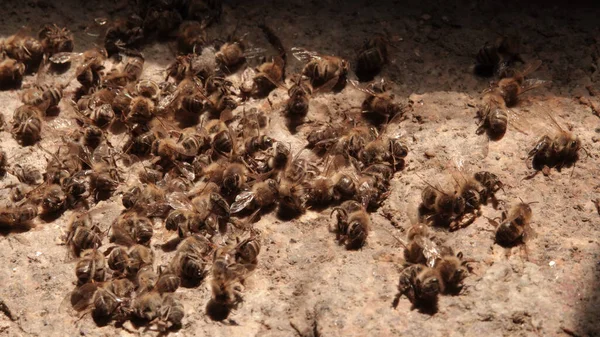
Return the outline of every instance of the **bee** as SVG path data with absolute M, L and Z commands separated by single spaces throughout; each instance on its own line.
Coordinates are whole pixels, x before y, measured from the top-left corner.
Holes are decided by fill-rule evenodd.
M 365 148 L 367 144 L 374 141 L 379 138 L 379 134 L 376 128 L 365 126 L 357 126 L 347 131 L 346 134 L 335 140 L 328 150 L 332 156 L 340 154 L 347 157 L 350 156 L 356 158 L 358 158 L 359 153 Z M 320 142 L 318 142 L 315 147 L 326 146 Z M 325 143 L 331 144 L 330 140 L 326 140 Z
M 23 145 L 31 145 L 37 142 L 41 138 L 42 124 L 43 122 L 41 117 L 42 113 L 39 109 L 33 106 L 26 105 L 22 105 L 15 110 L 12 123 L 12 132 L 14 137 Z
M 309 106 L 309 100 L 312 93 L 312 87 L 307 81 L 303 81 L 302 77 L 298 75 L 298 78 L 292 86 L 288 91 L 289 98 L 286 104 L 285 110 L 288 117 L 291 125 L 296 125 L 300 124 L 308 112 Z
M 336 140 L 341 136 L 340 130 L 332 125 L 328 125 L 321 128 L 314 129 L 309 132 L 307 136 L 307 140 L 308 142 L 307 147 L 311 148 L 316 151 L 319 152 L 327 148 L 328 145 Z
M 64 192 L 61 186 L 56 184 L 53 184 L 46 187 L 43 191 L 41 195 L 41 206 L 42 214 L 55 214 L 59 213 L 63 211 L 67 204 L 67 196 Z
M 142 293 L 154 290 L 159 276 L 153 269 L 152 265 L 147 265 L 139 269 L 135 277 L 136 288 L 137 292 Z
M 139 80 L 143 71 L 143 67 L 145 62 L 144 56 L 139 52 L 135 52 L 129 51 L 127 54 L 126 62 L 123 68 L 123 72 L 129 82 L 135 82 Z
M 440 249 L 432 237 L 427 228 L 427 225 L 415 221 L 407 231 L 407 242 L 406 244 L 399 240 L 404 247 L 404 258 L 407 263 L 412 264 L 424 264 L 431 268 L 434 267 L 436 260 L 441 257 Z
M 533 212 L 530 206 L 531 203 L 520 202 L 516 204 L 507 212 L 503 212 L 502 215 L 501 223 L 497 226 L 495 234 L 495 242 L 502 247 L 512 247 L 524 241 L 528 232 L 530 231 L 530 223 L 533 216 Z
M 199 132 L 194 128 L 185 128 L 181 133 L 178 142 L 181 146 L 183 150 L 182 152 L 188 156 L 195 157 L 203 152 L 209 145 L 210 141 L 206 135 Z
M 464 214 L 466 205 L 464 198 L 456 191 L 452 192 L 447 192 L 438 187 L 428 184 L 428 186 L 423 189 L 421 196 L 422 200 L 420 208 L 423 213 L 430 213 L 434 219 L 434 221 L 441 224 L 448 223 L 453 227 L 452 222 Z
M 374 164 L 388 163 L 393 169 L 402 169 L 405 163 L 404 159 L 408 153 L 408 147 L 399 139 L 380 136 L 366 144 L 358 153 L 358 158 L 365 167 L 368 167 Z
M 205 258 L 212 250 L 210 243 L 204 238 L 204 237 L 192 235 L 183 240 L 180 244 L 171 262 L 170 267 L 173 271 L 175 275 L 186 281 L 195 282 L 201 281 L 207 275 Z
M 316 90 L 320 92 L 327 92 L 333 90 L 341 90 L 345 85 L 347 76 L 349 69 L 349 62 L 337 56 L 325 55 L 321 55 L 316 52 L 306 50 L 302 48 L 294 47 L 292 50 L 294 56 L 300 61 L 306 63 L 301 74 L 309 78 L 311 86 Z
M 155 106 L 154 102 L 150 99 L 146 97 L 142 96 L 136 96 L 131 100 L 126 121 L 134 124 L 137 123 L 147 123 L 154 117 L 155 111 Z
M 542 63 L 540 60 L 536 60 L 525 65 L 525 68 L 519 71 L 514 70 L 512 76 L 503 78 L 497 83 L 497 87 L 496 89 L 503 99 L 508 108 L 517 104 L 520 95 L 547 83 L 546 81 L 535 79 L 525 79 L 526 76 L 535 71 L 540 67 Z
M 360 87 L 355 81 L 351 81 L 354 87 L 361 91 L 366 93 L 367 95 L 362 104 L 361 108 L 363 113 L 375 114 L 387 118 L 388 121 L 402 113 L 403 108 L 399 104 L 394 102 L 395 95 L 391 91 L 387 82 L 383 79 L 378 83 L 372 84 L 365 88 Z
M 82 251 L 80 260 L 76 264 L 75 272 L 78 280 L 78 284 L 81 285 L 90 282 L 103 282 L 107 273 L 107 264 L 104 255 L 99 252 L 95 249 L 90 249 Z
M 177 40 L 178 48 L 179 52 L 183 54 L 196 53 L 196 51 L 200 51 L 202 47 L 206 44 L 207 40 L 206 32 L 203 25 L 199 22 L 195 21 L 186 21 L 179 26 L 179 31 L 177 36 Z
M 216 192 L 218 188 L 215 184 L 208 183 L 213 186 L 209 188 L 205 187 L 201 194 L 195 197 L 191 200 L 184 194 L 179 192 L 175 192 L 168 195 L 167 199 L 172 208 L 176 210 L 183 210 L 182 212 L 174 213 L 170 213 L 170 228 L 177 226 L 180 237 L 184 237 L 188 236 L 190 232 L 198 232 L 202 230 L 206 230 L 211 234 L 218 228 L 220 223 L 229 219 L 230 209 L 228 204 L 221 195 Z
M 487 43 L 478 51 L 476 58 L 475 73 L 480 76 L 489 77 L 496 73 L 501 76 L 503 75 L 502 70 L 506 67 L 511 65 L 516 62 L 525 63 L 519 54 L 520 50 L 520 39 L 516 36 L 499 36 L 493 44 Z
M 153 291 L 149 291 L 151 292 L 146 292 L 136 297 L 133 303 L 132 310 L 133 315 L 139 318 L 150 322 L 158 318 L 159 318 L 162 304 L 163 301 L 160 293 Z
M 458 293 L 462 287 L 462 281 L 468 276 L 469 272 L 466 266 L 467 261 L 463 259 L 463 255 L 461 251 L 454 255 L 451 248 L 448 248 L 446 253 L 442 254 L 440 258 L 435 260 L 434 269 L 438 272 L 441 287 L 440 290 L 441 293 Z
M 206 129 L 211 137 L 211 145 L 212 149 L 219 154 L 228 154 L 232 153 L 235 147 L 235 139 L 231 131 L 227 125 L 223 122 L 219 120 L 213 120 L 206 124 Z
M 25 72 L 25 65 L 21 62 L 6 56 L 4 53 L 0 55 L 0 88 L 9 88 L 17 86 L 20 86 L 23 76 Z
M 266 179 L 268 180 L 257 182 L 255 183 L 250 190 L 240 192 L 236 197 L 234 202 L 231 206 L 230 210 L 232 214 L 240 212 L 245 209 L 262 209 L 274 204 L 277 200 L 279 191 L 278 186 L 276 181 L 272 179 Z
M 489 199 L 493 199 L 491 200 L 495 208 L 499 201 L 496 199 L 495 194 L 497 192 L 501 189 L 503 189 L 503 184 L 497 175 L 493 173 L 486 171 L 479 171 L 474 174 L 474 179 L 478 181 L 484 188 L 480 191 L 481 201 L 485 205 Z
M 232 163 L 227 164 L 223 172 L 222 190 L 226 195 L 230 195 L 238 192 L 246 182 L 247 178 L 248 172 L 246 168 L 243 164 L 239 163 Z
M 142 26 L 145 24 L 141 17 L 134 15 L 130 15 L 130 16 L 116 20 L 107 28 L 104 37 L 104 47 L 109 55 L 112 55 L 122 51 L 125 48 L 129 48 L 137 46 L 144 38 L 144 30 Z M 170 25 L 169 21 L 164 24 Z
M 160 329 L 164 331 L 171 328 L 181 327 L 183 318 L 185 314 L 184 307 L 181 303 L 174 298 L 171 294 L 163 294 L 163 300 L 161 313 L 159 322 Z
M 67 227 L 68 228 L 65 242 L 74 256 L 79 256 L 83 250 L 96 249 L 102 245 L 102 234 L 100 229 L 92 221 L 91 214 L 89 211 L 84 213 L 77 213 L 72 216 Z
M 211 284 L 212 297 L 208 307 L 217 307 L 211 309 L 220 309 L 228 314 L 231 310 L 236 308 L 242 302 L 242 282 L 248 275 L 248 271 L 244 265 L 237 263 L 235 259 L 236 249 L 229 247 L 222 247 L 214 252 L 213 259 Z
M 49 60 L 52 64 L 59 65 L 66 64 L 74 60 L 79 60 L 79 63 L 75 71 L 75 75 L 78 82 L 82 85 L 85 92 L 89 91 L 89 89 L 99 84 L 102 76 L 101 72 L 104 68 L 103 64 L 107 57 L 106 50 L 98 48 L 92 48 L 82 53 L 62 52 L 56 53 L 49 58 Z
M 85 173 L 90 176 L 90 184 L 92 189 L 95 193 L 95 198 L 105 198 L 115 191 L 122 179 L 121 178 L 115 161 L 111 154 L 109 156 L 98 159 L 94 158 L 93 156 L 92 161 L 85 163 L 92 168 Z M 97 151 L 103 147 L 97 147 L 95 153 L 101 151 Z
M 40 40 L 43 47 L 44 52 L 48 55 L 52 55 L 61 52 L 72 52 L 74 47 L 74 40 L 73 35 L 69 29 L 65 28 L 60 28 L 55 24 L 53 25 L 45 25 L 38 33 L 38 37 Z
M 247 271 L 249 272 L 253 271 L 256 267 L 258 263 L 258 259 L 257 258 L 260 252 L 261 248 L 260 238 L 257 234 L 253 234 L 248 238 L 238 242 L 235 248 L 235 262 L 246 267 Z
M 392 304 L 393 307 L 396 308 L 402 296 L 406 296 L 413 306 L 425 311 L 436 311 L 437 307 L 438 296 L 441 292 L 442 288 L 442 282 L 438 272 L 434 269 L 420 264 L 415 264 L 403 269 L 399 277 L 398 292 Z
M 25 64 L 28 71 L 38 67 L 38 66 L 42 60 L 44 51 L 43 45 L 36 38 L 27 35 L 26 29 L 21 29 L 16 34 L 12 35 L 0 42 L 0 49 L 4 51 L 7 55 L 9 57 Z
M 272 138 L 268 136 L 264 135 L 259 135 L 247 138 L 244 143 L 244 151 L 246 155 L 251 155 L 259 151 L 265 151 L 273 147 L 273 146 L 276 141 Z
M 555 168 L 560 171 L 564 167 L 574 166 L 579 158 L 579 150 L 587 151 L 582 145 L 581 140 L 572 133 L 562 128 L 554 118 L 548 113 L 552 126 L 555 130 L 556 134 L 554 136 L 544 135 L 538 140 L 533 149 L 529 151 L 527 167 L 535 169 L 535 173 L 526 178 L 531 179 L 541 171 L 546 175 L 550 175 L 550 169 Z
M 280 85 L 283 80 L 284 76 L 285 61 L 281 56 L 276 56 L 270 61 L 262 63 L 256 70 L 256 72 L 252 80 L 252 87 L 249 95 L 256 98 L 262 98 L 268 96 L 271 91 Z
M 110 269 L 115 273 L 122 274 L 120 275 L 125 275 L 125 270 L 127 266 L 129 258 L 126 248 L 121 246 L 113 246 L 106 250 L 107 258 L 107 264 Z
M 352 172 L 338 165 L 339 162 L 346 163 L 343 157 L 340 156 L 333 159 L 335 161 L 329 163 L 323 175 L 316 177 L 309 182 L 310 186 L 308 200 L 309 203 L 313 205 L 322 206 L 326 205 L 333 201 L 348 200 L 353 198 L 357 192 L 357 181 Z M 337 173 L 331 174 L 332 170 Z
M 149 244 L 153 234 L 153 226 L 150 219 L 133 213 L 124 213 L 116 219 L 112 226 L 111 241 L 126 245 L 127 246 L 131 246 L 135 244 Z
M 365 41 L 358 52 L 355 72 L 360 81 L 370 81 L 380 72 L 382 68 L 388 61 L 388 39 L 382 34 L 378 34 L 373 37 Z
M 120 322 L 124 321 L 129 318 L 130 304 L 130 299 L 134 289 L 134 285 L 130 280 L 122 278 L 123 279 L 115 279 L 104 282 L 96 282 L 86 283 L 82 285 L 69 294 L 66 299 L 77 313 L 87 309 L 91 311 L 94 318 L 105 320 L 113 319 Z
M 146 97 L 154 101 L 157 101 L 161 93 L 160 86 L 154 81 L 147 79 L 143 79 L 138 81 L 135 85 L 135 92 L 140 96 Z
M 153 130 L 148 131 L 137 135 L 133 135 L 124 146 L 124 152 L 129 153 L 140 156 L 145 156 L 150 154 L 154 143 L 161 135 L 157 132 Z
M 131 246 L 127 252 L 127 264 L 125 268 L 128 275 L 137 275 L 140 269 L 146 266 L 152 265 L 154 260 L 154 254 L 152 250 L 144 245 L 138 244 Z
M 36 206 L 29 203 L 18 206 L 14 206 L 6 208 L 0 208 L 0 227 L 10 227 L 27 224 L 35 218 L 38 214 L 38 210 Z
M 352 200 L 342 202 L 341 206 L 333 208 L 331 215 L 337 212 L 337 224 L 334 231 L 338 242 L 345 245 L 346 249 L 353 250 L 362 248 L 365 245 L 371 225 L 371 221 L 369 216 L 364 207 L 359 203 Z
M 218 63 L 230 71 L 232 71 L 236 69 L 242 64 L 246 61 L 246 47 L 244 43 L 240 40 L 231 39 L 227 42 L 220 46 L 219 51 L 214 55 Z

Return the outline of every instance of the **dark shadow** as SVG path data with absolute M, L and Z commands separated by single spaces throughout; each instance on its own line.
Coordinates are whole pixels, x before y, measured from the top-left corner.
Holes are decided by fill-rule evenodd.
M 31 223 L 24 223 L 20 224 L 0 224 L 0 236 L 6 237 L 10 234 L 15 234 L 27 232 L 33 228 L 36 227 Z

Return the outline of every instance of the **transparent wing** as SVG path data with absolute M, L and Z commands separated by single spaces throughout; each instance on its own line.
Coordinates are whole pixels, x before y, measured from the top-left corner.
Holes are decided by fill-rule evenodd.
M 74 290 L 67 295 L 60 304 L 59 311 L 68 312 L 73 314 L 73 309 L 76 313 L 82 311 L 88 308 L 91 304 L 95 293 L 98 288 L 99 283 L 87 283 L 79 287 Z
M 251 191 L 244 191 L 242 192 L 236 196 L 234 203 L 231 205 L 230 210 L 231 213 L 237 213 L 241 211 L 247 207 L 251 204 L 255 197 L 255 194 Z
M 514 110 L 507 109 L 507 113 L 509 126 L 517 131 L 526 135 L 530 134 L 526 131 L 530 128 L 529 125 L 530 124 L 526 117 L 520 112 L 518 112 Z
M 168 108 L 176 99 L 179 95 L 179 91 L 176 91 L 172 93 L 165 96 L 159 101 L 158 106 L 159 111 L 162 111 Z
M 54 54 L 49 58 L 50 62 L 57 64 L 63 64 L 71 61 L 81 56 L 81 54 L 79 53 L 65 52 L 62 52 Z
M 526 76 L 534 72 L 541 66 L 542 62 L 541 60 L 534 60 L 525 65 L 525 66 L 521 71 L 522 76 Z
M 378 94 L 374 92 L 374 91 L 367 87 L 362 87 L 358 81 L 356 80 L 351 79 L 349 80 L 348 80 L 354 88 L 360 91 L 374 96 Z
M 168 194 L 166 197 L 167 201 L 172 208 L 177 209 L 183 209 L 191 211 L 195 210 L 194 209 L 193 205 L 189 199 L 184 193 L 178 192 L 173 192 L 175 193 Z
M 423 254 L 427 261 L 427 265 L 432 268 L 433 268 L 437 259 L 441 258 L 441 254 L 439 249 L 437 245 L 431 240 L 423 236 L 419 236 L 415 239 L 419 245 L 423 248 Z
M 179 171 L 184 177 L 190 181 L 194 181 L 195 180 L 195 176 L 194 169 L 190 163 L 185 162 L 181 162 L 176 164 L 177 167 Z M 178 148 L 177 152 L 180 149 L 184 149 L 181 147 L 176 147 Z
M 266 49 L 264 48 L 260 48 L 257 47 L 253 48 L 249 48 L 244 51 L 244 57 L 247 58 L 254 58 L 259 56 L 265 53 L 266 51 Z
M 310 61 L 315 58 L 319 59 L 320 58 L 318 53 L 313 51 L 310 51 L 300 47 L 292 47 L 291 50 L 294 57 L 298 60 L 306 63 Z
M 528 79 L 524 80 L 523 85 L 522 84 L 520 95 L 524 93 L 542 86 L 547 85 L 551 83 L 551 81 L 536 79 Z

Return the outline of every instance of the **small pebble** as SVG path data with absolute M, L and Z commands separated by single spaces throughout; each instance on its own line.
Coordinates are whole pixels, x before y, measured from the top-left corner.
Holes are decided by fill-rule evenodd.
M 550 261 L 549 264 L 550 267 L 554 267 L 556 263 L 554 262 L 556 261 Z

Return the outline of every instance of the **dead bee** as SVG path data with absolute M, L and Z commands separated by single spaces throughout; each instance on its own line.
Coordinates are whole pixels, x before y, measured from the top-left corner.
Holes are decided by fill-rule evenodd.
M 235 257 L 236 249 L 229 247 L 223 247 L 215 251 L 213 259 L 211 284 L 212 296 L 207 309 L 217 311 L 226 312 L 225 317 L 233 309 L 237 307 L 242 300 L 242 282 L 248 276 L 248 271 L 244 265 L 235 262 Z
M 223 172 L 223 180 L 221 189 L 226 195 L 230 195 L 239 192 L 241 188 L 245 185 L 247 179 L 248 171 L 244 165 L 240 163 L 232 163 L 227 164 Z
M 496 174 L 486 171 L 482 171 L 474 173 L 474 179 L 478 181 L 483 187 L 483 189 L 480 193 L 482 203 L 485 205 L 490 198 L 495 208 L 499 201 L 496 199 L 495 194 L 498 190 L 503 189 L 503 184 Z
M 196 51 L 200 51 L 202 47 L 206 44 L 207 40 L 206 32 L 203 25 L 199 22 L 195 21 L 186 21 L 179 26 L 179 31 L 177 36 L 177 40 L 178 48 L 179 52 L 183 54 L 196 53 Z
M 127 142 L 124 146 L 124 152 L 133 154 L 139 156 L 145 156 L 151 154 L 152 147 L 155 141 L 160 138 L 160 134 L 153 130 L 148 131 L 137 135 L 133 135 Z
M 44 51 L 47 55 L 52 55 L 61 52 L 72 52 L 74 47 L 74 42 L 73 35 L 68 28 L 61 28 L 54 24 L 52 25 L 45 25 L 38 33 L 38 37 L 40 40 L 43 47 Z
M 408 155 L 408 148 L 401 140 L 380 135 L 374 140 L 367 143 L 358 153 L 358 158 L 365 168 L 375 164 L 387 164 L 394 169 L 400 169 L 404 168 L 405 162 L 404 158 Z
M 146 292 L 136 297 L 133 303 L 133 314 L 137 317 L 148 321 L 152 321 L 159 318 L 162 304 L 162 298 L 160 293 L 152 291 Z
M 317 143 L 315 147 L 327 147 L 330 154 L 333 155 L 342 155 L 346 157 L 350 156 L 356 158 L 358 158 L 360 152 L 365 148 L 367 144 L 376 140 L 379 138 L 379 133 L 375 127 L 362 126 L 358 126 L 349 130 L 342 136 L 337 139 L 332 140 L 327 140 Z
M 296 125 L 300 124 L 308 112 L 309 106 L 309 99 L 312 94 L 312 88 L 310 84 L 306 81 L 302 81 L 302 76 L 298 76 L 298 77 L 294 84 L 288 91 L 289 98 L 286 104 L 286 108 L 285 109 L 287 116 L 290 120 L 290 125 Z
M 41 195 L 41 206 L 42 214 L 55 214 L 59 213 L 63 211 L 67 205 L 67 196 L 60 185 L 53 184 L 46 187 L 43 191 Z
M 179 27 L 182 21 L 182 18 L 179 12 L 175 10 L 162 10 L 158 8 L 151 8 L 144 19 L 143 26 L 144 34 L 147 36 L 155 31 L 160 38 L 166 38 Z
M 528 168 L 532 168 L 536 171 L 526 178 L 531 179 L 541 171 L 546 175 L 550 175 L 550 168 L 555 168 L 560 171 L 564 167 L 574 166 L 579 158 L 579 150 L 587 151 L 582 145 L 581 140 L 572 133 L 562 128 L 554 118 L 548 113 L 552 126 L 556 133 L 554 136 L 545 135 L 540 138 L 534 147 L 528 154 Z
M 27 224 L 37 216 L 38 212 L 37 207 L 29 203 L 16 207 L 0 208 L 0 227 L 10 227 Z
M 423 264 L 433 268 L 437 259 L 441 257 L 440 249 L 439 248 L 427 229 L 427 225 L 420 223 L 413 223 L 407 231 L 407 243 L 400 241 L 404 247 L 404 258 L 407 263 L 412 264 Z
M 213 150 L 219 154 L 224 155 L 228 155 L 232 153 L 235 147 L 235 138 L 232 133 L 228 126 L 223 122 L 219 120 L 213 120 L 206 124 L 206 129 L 211 137 L 211 146 Z
M 153 234 L 153 226 L 151 220 L 146 217 L 131 213 L 124 213 L 116 219 L 111 228 L 112 231 L 111 236 L 111 241 L 128 246 L 131 246 L 135 244 L 149 244 Z
M 59 52 L 53 55 L 48 59 L 53 64 L 59 65 L 66 64 L 74 60 L 81 60 L 75 71 L 75 76 L 79 83 L 83 86 L 84 92 L 88 92 L 90 88 L 94 87 L 99 84 L 102 76 L 101 72 L 104 68 L 103 64 L 107 56 L 106 50 L 98 48 L 93 48 L 82 53 L 63 52 Z
M 146 97 L 154 101 L 157 101 L 161 93 L 160 86 L 155 81 L 147 79 L 143 79 L 136 82 L 135 87 L 135 91 L 138 95 Z
M 154 270 L 152 265 L 146 265 L 139 270 L 135 276 L 136 289 L 138 293 L 142 293 L 154 290 L 159 276 Z
M 442 254 L 441 258 L 435 260 L 434 268 L 437 272 L 439 276 L 441 286 L 440 291 L 442 293 L 458 293 L 462 287 L 462 281 L 467 277 L 469 272 L 466 266 L 465 266 L 468 261 L 463 260 L 463 255 L 461 251 L 454 255 L 452 249 L 448 249 L 448 253 Z
M 129 48 L 136 47 L 144 38 L 144 30 L 142 27 L 145 23 L 142 18 L 136 15 L 131 15 L 127 17 L 115 20 L 106 30 L 104 37 L 104 46 L 109 56 L 118 53 L 124 49 L 122 48 Z M 164 23 L 168 25 L 172 23 L 166 22 Z
M 263 135 L 257 135 L 259 136 L 254 136 L 246 139 L 244 143 L 244 151 L 246 155 L 251 155 L 259 151 L 265 151 L 274 146 L 275 140 L 269 136 Z
M 228 70 L 232 71 L 236 69 L 245 62 L 245 51 L 246 47 L 244 43 L 240 40 L 233 40 L 232 40 L 223 44 L 215 55 L 217 62 Z
M 80 260 L 76 264 L 75 272 L 78 280 L 78 284 L 81 285 L 90 282 L 104 282 L 107 271 L 106 259 L 103 254 L 102 254 L 95 249 L 90 249 L 82 251 Z
M 133 124 L 140 123 L 147 123 L 154 117 L 155 111 L 155 106 L 154 102 L 150 99 L 146 97 L 142 96 L 136 96 L 131 100 L 126 121 Z
M 66 245 L 70 247 L 71 253 L 75 256 L 79 256 L 81 251 L 89 249 L 95 249 L 101 246 L 102 242 L 102 235 L 100 230 L 97 225 L 93 224 L 90 211 L 84 213 L 74 214 L 71 218 L 68 225 L 67 236 L 65 241 Z
M 506 132 L 508 124 L 508 111 L 504 99 L 497 90 L 490 90 L 485 92 L 482 98 L 482 103 L 477 112 L 478 117 L 480 120 L 479 126 L 475 133 L 482 134 L 486 131 L 489 138 L 493 140 L 500 140 Z
M 37 142 L 41 138 L 42 120 L 42 113 L 38 108 L 27 105 L 22 105 L 15 110 L 12 123 L 12 133 L 15 138 L 24 145 L 31 145 Z
M 525 68 L 519 71 L 514 70 L 511 76 L 503 78 L 497 83 L 497 88 L 498 92 L 502 97 L 507 107 L 513 106 L 517 104 L 520 95 L 547 83 L 546 81 L 535 79 L 525 79 L 526 76 L 535 71 L 540 67 L 542 63 L 540 60 L 535 60 L 525 65 Z
M 389 121 L 390 120 L 402 112 L 403 108 L 399 104 L 394 102 L 395 95 L 390 92 L 390 88 L 385 80 L 381 79 L 380 83 L 372 84 L 365 88 L 360 87 L 357 82 L 351 81 L 354 87 L 359 90 L 366 93 L 367 95 L 362 104 L 361 108 L 363 113 L 367 113 L 376 114 L 385 118 Z
M 349 69 L 349 63 L 340 57 L 327 55 L 321 55 L 316 52 L 306 50 L 302 48 L 294 47 L 292 50 L 294 56 L 299 60 L 306 63 L 301 73 L 310 79 L 310 83 L 313 88 L 320 92 L 327 92 L 333 90 L 342 90 L 346 83 L 346 79 Z
M 4 89 L 13 87 L 20 86 L 23 76 L 25 72 L 25 65 L 19 61 L 9 57 L 8 58 L 3 52 L 0 56 L 0 88 Z
M 533 216 L 533 213 L 529 203 L 521 202 L 512 207 L 508 212 L 503 212 L 502 214 L 501 223 L 497 226 L 495 234 L 495 242 L 501 246 L 506 247 L 511 247 L 518 244 L 527 238 L 525 238 L 530 229 L 530 223 Z
M 82 285 L 69 294 L 66 298 L 76 312 L 91 310 L 93 317 L 96 319 L 108 320 L 113 319 L 120 322 L 124 321 L 129 318 L 130 304 L 130 298 L 134 289 L 133 283 L 127 279 L 115 279 L 104 282 L 90 282 Z
M 370 81 L 380 72 L 382 68 L 388 61 L 388 48 L 389 40 L 382 34 L 378 34 L 373 37 L 365 41 L 363 45 L 358 52 L 355 72 L 360 81 Z
M 256 267 L 258 263 L 258 255 L 261 249 L 260 236 L 256 234 L 252 234 L 249 238 L 238 242 L 235 248 L 235 262 L 246 267 L 247 271 L 249 272 L 253 271 Z
M 144 245 L 137 244 L 129 248 L 127 255 L 127 264 L 125 268 L 128 275 L 137 275 L 138 271 L 145 266 L 152 265 L 154 259 L 154 255 L 152 250 Z
M 0 42 L 0 49 L 4 51 L 9 57 L 25 64 L 28 71 L 32 70 L 38 67 L 38 66 L 42 60 L 44 49 L 41 43 L 36 38 L 27 35 L 26 29 L 22 29 L 13 35 L 12 35 Z
M 521 45 L 519 37 L 514 35 L 512 36 L 499 36 L 493 44 L 487 43 L 478 51 L 476 58 L 475 73 L 480 76 L 489 77 L 496 73 L 502 77 L 504 76 L 502 70 L 516 62 L 524 63 L 524 62 L 520 55 L 520 45 Z
M 428 186 L 424 188 L 421 195 L 422 201 L 420 207 L 422 213 L 429 214 L 433 217 L 435 222 L 442 223 L 450 223 L 451 229 L 457 224 L 452 223 L 464 214 L 466 205 L 464 198 L 457 192 L 447 192 L 438 187 L 428 184 Z
M 307 140 L 308 142 L 307 146 L 318 152 L 322 151 L 322 150 L 327 148 L 332 142 L 341 136 L 340 130 L 332 125 L 328 125 L 321 128 L 314 129 L 309 132 L 307 136 Z
M 203 237 L 192 235 L 183 240 L 179 246 L 171 262 L 170 266 L 174 273 L 184 280 L 192 282 L 197 282 L 202 280 L 207 275 L 205 258 L 212 251 L 211 244 Z
M 129 257 L 126 248 L 119 246 L 112 246 L 107 250 L 105 254 L 108 254 L 107 260 L 107 264 L 110 269 L 114 272 L 123 275 L 125 274 L 125 270 L 127 266 Z
M 393 302 L 392 306 L 396 308 L 402 296 L 406 296 L 415 308 L 417 307 L 423 310 L 431 310 L 435 312 L 437 306 L 438 296 L 441 292 L 442 284 L 439 274 L 435 269 L 418 264 L 409 266 L 402 271 L 399 278 L 398 293 Z
M 234 202 L 231 206 L 231 213 L 238 213 L 245 209 L 261 209 L 269 206 L 273 204 L 277 201 L 279 191 L 278 186 L 276 181 L 272 179 L 268 179 L 264 181 L 256 182 L 249 191 L 243 191 L 237 195 Z
M 256 69 L 256 73 L 252 80 L 252 88 L 250 93 L 250 96 L 257 98 L 262 98 L 268 96 L 271 91 L 281 84 L 284 78 L 284 74 L 285 60 L 279 56 L 274 56 L 271 61 L 264 62 Z
M 337 212 L 337 224 L 334 231 L 336 234 L 336 239 L 340 244 L 344 244 L 347 249 L 351 249 L 353 250 L 361 248 L 365 245 L 371 225 L 371 221 L 369 216 L 364 207 L 359 203 L 352 200 L 343 202 L 340 207 L 335 207 L 330 215 Z

